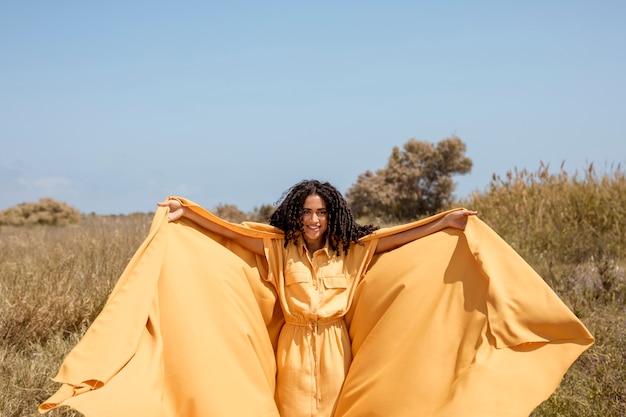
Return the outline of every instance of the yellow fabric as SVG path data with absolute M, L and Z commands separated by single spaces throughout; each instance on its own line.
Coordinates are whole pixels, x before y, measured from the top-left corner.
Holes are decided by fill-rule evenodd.
M 465 232 L 447 229 L 371 259 L 366 254 L 359 265 L 369 267 L 360 283 L 346 290 L 351 303 L 345 318 L 351 342 L 352 360 L 333 416 L 398 416 L 469 417 L 474 416 L 525 417 L 555 390 L 571 363 L 594 342 L 591 335 L 534 271 L 480 219 L 470 216 Z M 150 233 L 125 270 L 100 315 L 64 361 L 55 379 L 62 387 L 38 408 L 43 412 L 62 405 L 72 406 L 88 417 L 184 416 L 189 417 L 226 416 L 280 416 L 274 397 L 282 388 L 276 384 L 276 363 L 284 352 L 277 339 L 285 319 L 281 312 L 275 266 L 236 245 L 185 222 L 167 223 L 167 210 L 158 209 Z M 263 238 L 268 246 L 282 238 L 275 228 L 260 224 L 231 225 L 187 200 L 180 199 L 195 212 L 247 235 Z M 368 249 L 378 237 L 431 221 L 440 215 L 413 224 L 380 230 L 363 239 Z M 310 411 L 311 403 L 294 405 Z M 287 387 L 277 397 L 288 396 Z

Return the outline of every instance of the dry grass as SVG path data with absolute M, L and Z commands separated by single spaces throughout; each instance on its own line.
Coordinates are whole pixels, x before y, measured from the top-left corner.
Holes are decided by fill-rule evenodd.
M 626 178 L 620 170 L 597 176 L 591 166 L 582 177 L 561 171 L 552 175 L 544 165 L 535 172 L 513 171 L 505 179 L 495 178 L 484 193 L 476 194 L 460 205 L 478 210 L 482 219 L 488 223 L 530 263 L 583 321 L 597 339 L 596 343 L 575 362 L 556 393 L 532 414 L 536 417 L 613 417 L 626 417 L 626 279 L 624 254 L 626 250 Z M 60 227 L 46 226 L 0 227 L 0 417 L 37 416 L 36 406 L 55 391 L 59 385 L 50 381 L 65 355 L 76 343 L 99 311 L 126 264 L 147 233 L 152 214 L 138 214 L 127 216 L 86 216 L 79 223 Z M 61 409 L 50 411 L 49 416 L 80 416 L 75 411 Z
M 56 373 L 64 356 L 76 343 L 101 309 L 110 291 L 132 255 L 146 235 L 152 218 L 149 213 L 127 216 L 86 216 L 80 223 L 61 227 L 42 226 L 20 227 L 5 226 L 0 229 L 0 368 L 0 417 L 37 416 L 36 406 L 59 387 L 49 379 Z M 49 416 L 80 415 L 66 410 L 50 412 Z

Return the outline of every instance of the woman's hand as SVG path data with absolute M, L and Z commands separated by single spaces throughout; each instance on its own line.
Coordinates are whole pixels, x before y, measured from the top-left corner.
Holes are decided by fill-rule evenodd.
M 467 210 L 466 208 L 461 210 L 457 210 L 449 213 L 445 216 L 442 219 L 447 227 L 455 228 L 457 229 L 464 230 L 467 223 L 467 217 L 471 215 L 476 215 L 478 211 Z
M 181 203 L 177 200 L 173 199 L 169 199 L 165 201 L 156 203 L 160 207 L 168 207 L 169 209 L 168 217 L 168 221 L 175 221 L 181 219 L 185 214 L 185 209 Z

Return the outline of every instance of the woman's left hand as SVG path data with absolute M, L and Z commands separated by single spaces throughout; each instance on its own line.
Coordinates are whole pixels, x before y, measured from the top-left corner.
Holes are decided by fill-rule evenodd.
M 477 211 L 470 210 L 466 209 L 458 210 L 449 213 L 442 219 L 448 227 L 456 228 L 457 229 L 464 230 L 467 223 L 467 217 L 472 215 L 476 215 Z

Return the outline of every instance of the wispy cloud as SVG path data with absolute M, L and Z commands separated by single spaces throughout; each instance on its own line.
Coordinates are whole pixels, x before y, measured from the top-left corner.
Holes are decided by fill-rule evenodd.
M 40 195 L 50 195 L 55 194 L 72 186 L 72 181 L 65 177 L 54 176 L 50 177 L 45 177 L 30 179 L 21 177 L 16 180 L 18 184 L 28 190 L 35 192 Z

